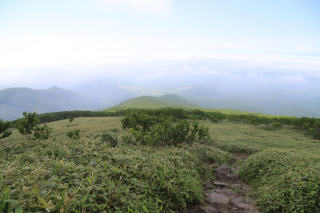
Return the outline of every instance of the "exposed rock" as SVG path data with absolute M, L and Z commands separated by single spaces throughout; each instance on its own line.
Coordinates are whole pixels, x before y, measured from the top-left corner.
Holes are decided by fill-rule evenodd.
M 231 197 L 235 195 L 235 192 L 231 189 L 225 188 L 221 188 L 223 189 L 216 189 L 215 192 L 221 194 L 222 194 L 226 196 L 231 198 Z
M 242 189 L 242 185 L 239 183 L 235 183 L 237 184 L 231 184 L 231 186 L 235 188 Z
M 215 169 L 216 176 L 218 179 L 212 183 L 206 182 L 202 185 L 208 190 L 212 190 L 205 194 L 207 203 L 201 206 L 198 206 L 188 211 L 188 213 L 225 213 L 223 212 L 232 213 L 259 213 L 259 211 L 255 204 L 251 199 L 244 196 L 244 194 L 248 194 L 250 191 L 250 186 L 245 183 L 239 179 L 238 174 L 241 167 L 236 167 L 232 168 L 227 165 L 222 165 Z M 247 155 L 238 154 L 232 164 L 236 163 L 237 161 L 245 159 Z M 230 188 L 236 188 L 242 191 L 240 194 L 237 190 L 233 190 Z M 211 189 L 215 187 L 214 191 Z
M 213 184 L 214 186 L 221 187 L 227 187 L 228 185 L 227 184 L 222 182 L 214 181 Z
M 203 184 L 206 189 L 210 189 L 209 190 L 214 188 L 213 184 L 209 182 L 204 182 L 204 184 Z
M 221 213 L 221 211 L 219 211 L 215 208 L 211 206 L 196 206 L 191 209 L 186 210 L 184 213 Z
M 207 195 L 207 201 L 210 203 L 220 205 L 227 205 L 229 202 L 229 198 L 223 194 L 221 193 L 216 192 L 213 192 L 205 194 Z
M 200 206 L 200 209 L 203 210 L 204 213 L 219 213 L 219 211 L 213 207 L 207 206 Z
M 236 181 L 237 179 L 238 181 L 238 175 L 236 174 L 228 174 L 227 177 L 228 179 Z
M 238 204 L 234 205 L 240 209 L 246 210 L 250 210 L 253 209 L 252 205 L 250 205 L 246 203 L 236 203 Z
M 238 209 L 247 210 L 245 211 L 252 212 L 258 212 L 255 206 L 250 200 L 250 199 L 242 197 L 239 196 L 239 197 L 234 198 L 232 201 L 234 206 Z
M 237 176 L 239 174 L 240 168 L 241 167 L 236 167 L 232 168 L 232 173 L 236 174 Z
M 218 175 L 225 175 L 225 176 L 229 174 L 230 174 L 231 170 L 230 167 L 229 167 L 225 165 L 222 165 L 215 170 Z
M 242 191 L 243 193 L 248 194 L 249 194 L 251 190 L 250 186 L 246 185 L 248 184 L 241 183 L 238 183 L 234 184 L 229 185 L 234 188 L 236 188 Z

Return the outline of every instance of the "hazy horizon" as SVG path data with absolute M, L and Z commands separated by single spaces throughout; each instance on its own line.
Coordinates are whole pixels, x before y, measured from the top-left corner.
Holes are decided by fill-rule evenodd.
M 227 107 L 272 113 L 285 112 L 291 114 L 320 116 L 317 110 L 320 106 L 320 22 L 320 3 L 315 0 L 301 1 L 297 0 L 269 1 L 232 0 L 228 1 L 208 0 L 199 1 L 189 0 L 184 1 L 174 0 L 72 0 L 42 1 L 2 0 L 0 4 L 0 89 L 15 87 L 27 87 L 37 89 L 43 89 L 56 86 L 99 99 L 106 103 L 117 103 L 125 98 L 142 95 L 178 94 L 200 103 L 207 107 Z

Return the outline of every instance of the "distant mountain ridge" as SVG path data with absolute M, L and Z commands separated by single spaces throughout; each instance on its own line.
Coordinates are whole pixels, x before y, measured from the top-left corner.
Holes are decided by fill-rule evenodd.
M 217 109 L 227 109 L 250 112 L 276 115 L 320 117 L 318 107 L 320 103 L 318 94 L 311 96 L 310 92 L 306 98 L 298 98 L 285 92 L 272 94 L 266 92 L 261 97 L 248 94 L 240 93 L 232 96 L 231 92 L 220 91 L 209 87 L 193 85 L 177 93 L 172 91 L 175 95 L 154 96 L 141 96 L 133 91 L 128 91 L 121 89 L 122 87 L 115 84 L 104 83 L 105 81 L 101 82 L 93 82 L 96 84 L 85 84 L 72 89 L 72 91 L 55 87 L 51 87 L 47 89 L 32 89 L 23 87 L 0 90 L 0 119 L 7 120 L 13 120 L 21 117 L 24 111 L 41 113 L 62 111 L 79 110 L 101 110 L 105 109 L 111 111 L 132 108 L 149 108 L 153 109 L 170 107 L 177 108 L 196 108 Z
M 196 108 L 200 107 L 196 104 L 192 103 L 177 95 L 165 95 L 160 97 L 148 96 L 142 96 L 135 98 L 130 99 L 124 102 L 109 109 L 107 110 L 117 110 L 133 108 L 144 108 L 148 109 L 163 108 L 171 107 L 176 108 Z
M 53 87 L 46 89 L 33 89 L 21 87 L 17 88 L 11 88 L 0 90 L 0 118 L 6 120 L 12 120 L 21 117 L 23 112 L 35 112 L 40 113 L 60 111 L 71 110 L 79 110 L 94 109 L 101 105 L 98 101 L 85 96 L 80 95 L 76 93 L 63 89 L 57 87 Z

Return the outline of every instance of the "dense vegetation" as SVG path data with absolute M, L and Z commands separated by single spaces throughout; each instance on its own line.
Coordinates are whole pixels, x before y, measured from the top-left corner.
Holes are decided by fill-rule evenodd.
M 128 110 L 117 112 L 69 112 L 53 113 L 39 116 L 50 116 L 55 119 L 64 117 L 66 119 L 41 126 L 35 113 L 25 113 L 23 118 L 11 124 L 18 130 L 11 130 L 9 123 L 0 122 L 6 131 L 12 131 L 12 136 L 1 139 L 0 144 L 0 212 L 32 212 L 36 211 L 49 212 L 158 212 L 181 211 L 203 201 L 203 181 L 214 179 L 214 167 L 208 170 L 207 164 L 218 165 L 230 161 L 233 153 L 246 153 L 251 155 L 241 166 L 240 175 L 244 180 L 254 186 L 253 195 L 264 212 L 320 212 L 320 157 L 320 142 L 304 135 L 295 129 L 307 130 L 312 128 L 316 133 L 319 120 L 310 118 L 273 117 L 245 114 L 228 114 L 217 112 L 205 112 L 198 110 L 162 109 L 160 110 Z M 81 115 L 98 115 L 86 118 L 77 118 Z M 124 116 L 102 118 L 109 115 Z
M 208 133 L 208 128 L 199 124 L 199 123 L 195 121 L 191 122 L 184 120 L 180 120 L 174 123 L 172 122 L 177 120 L 175 117 L 150 115 L 142 112 L 132 112 L 128 113 L 124 119 L 122 119 L 122 127 L 128 130 L 136 143 L 147 145 L 177 145 L 181 143 L 186 143 L 190 144 L 196 141 L 207 141 L 211 138 Z
M 12 134 L 10 130 L 9 131 L 10 127 L 10 123 L 9 122 L 5 122 L 0 119 L 0 139 L 3 138 L 9 137 Z
M 0 144 L 0 211 L 9 211 L 76 212 L 160 212 L 172 210 L 181 210 L 201 202 L 203 198 L 203 190 L 202 183 L 204 179 L 212 177 L 211 171 L 204 170 L 204 162 L 211 162 L 222 163 L 230 160 L 229 154 L 210 145 L 200 144 L 189 144 L 157 148 L 150 146 L 129 144 L 121 140 L 114 146 L 110 141 L 109 135 L 116 132 L 120 135 L 126 135 L 126 131 L 120 129 L 120 120 L 116 126 L 108 123 L 104 126 L 98 125 L 105 130 L 94 130 L 94 133 L 85 133 L 90 128 L 85 121 L 82 129 L 77 129 L 72 125 L 77 125 L 77 119 L 71 123 L 70 121 L 59 123 L 57 127 L 51 126 L 54 135 L 46 141 L 22 140 L 17 134 Z
M 303 117 L 299 118 L 294 117 L 274 116 L 269 116 L 261 114 L 239 113 L 224 113 L 217 111 L 206 111 L 194 109 L 190 110 L 175 108 L 165 108 L 161 109 L 129 109 L 117 111 L 69 111 L 53 113 L 47 113 L 39 115 L 40 122 L 49 122 L 72 118 L 85 117 L 102 117 L 123 116 L 134 111 L 143 113 L 143 114 L 151 116 L 170 117 L 170 119 L 180 119 L 203 120 L 209 120 L 213 122 L 226 121 L 245 123 L 255 125 L 262 125 L 266 128 L 271 130 L 280 128 L 285 125 L 286 126 L 290 126 L 296 129 L 304 131 L 311 136 L 316 139 L 320 139 L 320 119 Z
M 48 139 L 51 132 L 51 129 L 45 124 L 41 126 L 37 124 L 39 124 L 39 122 L 38 115 L 35 113 L 28 113 L 24 112 L 23 115 L 24 118 L 19 120 L 16 124 L 15 126 L 21 135 L 25 135 L 28 136 L 29 139 L 31 134 L 32 135 L 34 140 L 46 140 Z
M 263 207 L 265 212 L 320 212 L 320 162 L 319 153 L 301 152 L 290 150 L 276 149 L 278 150 L 270 150 L 261 152 L 251 156 L 242 166 L 240 173 L 241 177 L 248 182 L 256 186 L 257 189 L 255 195 L 258 200 L 258 204 Z

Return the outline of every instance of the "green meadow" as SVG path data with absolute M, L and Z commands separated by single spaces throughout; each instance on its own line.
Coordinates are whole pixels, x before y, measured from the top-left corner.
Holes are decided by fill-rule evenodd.
M 122 117 L 88 117 L 84 118 L 75 118 L 71 123 L 68 119 L 47 123 L 52 132 L 48 140 L 37 141 L 21 135 L 15 129 L 11 136 L 0 140 L 0 211 L 7 212 L 182 212 L 204 202 L 204 182 L 216 180 L 214 169 L 221 164 L 226 164 L 232 160 L 236 153 L 246 153 L 249 157 L 241 163 L 240 177 L 252 186 L 252 191 L 248 196 L 252 197 L 263 212 L 320 212 L 320 141 L 312 138 L 304 132 L 288 126 L 272 129 L 268 128 L 264 125 L 257 125 L 228 121 L 212 122 L 208 120 L 202 120 L 198 123 L 207 127 L 211 139 L 205 142 L 183 143 L 172 146 L 156 146 L 128 143 L 124 141 L 122 136 L 128 136 L 129 132 L 122 128 L 121 121 Z M 118 140 L 116 147 L 101 138 L 102 134 L 106 134 L 114 135 Z M 80 139 L 72 139 L 67 136 L 68 131 L 76 129 L 80 130 Z

